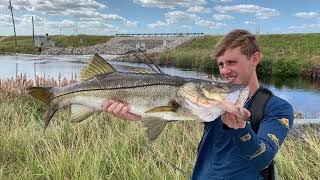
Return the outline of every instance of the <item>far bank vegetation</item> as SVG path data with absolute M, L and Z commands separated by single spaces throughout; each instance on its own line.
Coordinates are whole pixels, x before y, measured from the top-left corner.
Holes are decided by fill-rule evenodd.
M 258 38 L 259 39 L 263 55 L 262 60 L 258 68 L 258 77 L 266 77 L 287 78 L 304 76 L 315 79 L 320 79 L 320 33 L 310 33 L 308 34 L 289 34 L 267 35 L 259 35 Z M 212 50 L 221 37 L 222 36 L 216 36 L 208 35 L 194 39 L 190 42 L 186 43 L 175 49 L 166 51 L 162 53 L 149 55 L 158 63 L 164 65 L 172 65 L 183 68 L 204 71 L 208 73 L 218 73 L 216 62 L 211 56 Z M 92 46 L 96 44 L 103 43 L 111 39 L 113 36 L 101 36 L 80 35 L 76 36 L 51 36 L 57 47 L 83 47 Z M 0 54 L 6 52 L 32 53 L 35 51 L 32 47 L 32 36 L 18 36 L 18 47 L 14 48 L 14 41 L 13 37 L 2 38 L 0 42 Z

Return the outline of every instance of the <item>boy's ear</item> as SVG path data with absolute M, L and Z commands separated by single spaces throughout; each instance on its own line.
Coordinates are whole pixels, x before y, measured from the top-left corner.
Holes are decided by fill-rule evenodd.
M 256 51 L 258 52 L 256 52 L 251 56 L 250 60 L 253 64 L 257 66 L 260 62 L 261 56 L 260 52 Z

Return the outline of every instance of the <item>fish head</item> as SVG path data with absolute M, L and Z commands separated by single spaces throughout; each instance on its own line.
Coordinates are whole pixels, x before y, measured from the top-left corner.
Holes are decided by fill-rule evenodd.
M 208 81 L 202 81 L 200 82 L 190 82 L 183 85 L 178 91 L 178 97 L 183 99 L 187 99 L 193 103 L 199 105 L 205 105 L 215 103 L 221 103 L 228 102 L 239 105 L 243 105 L 247 98 L 249 93 L 249 89 L 243 86 L 239 85 L 232 84 L 220 82 Z
M 177 100 L 183 109 L 198 117 L 200 121 L 207 122 L 213 121 L 219 116 L 230 109 L 234 105 L 239 106 L 243 106 L 248 97 L 249 93 L 249 88 L 239 85 L 230 84 L 221 82 L 189 82 L 180 87 L 177 93 L 178 100 Z

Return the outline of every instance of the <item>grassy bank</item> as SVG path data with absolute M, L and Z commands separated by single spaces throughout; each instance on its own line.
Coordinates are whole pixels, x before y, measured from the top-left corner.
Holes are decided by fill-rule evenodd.
M 320 34 L 298 34 L 276 35 L 261 35 L 257 37 L 261 45 L 262 53 L 263 55 L 261 64 L 258 69 L 259 76 L 270 76 L 287 78 L 300 76 L 309 71 L 314 70 L 320 70 L 320 43 Z M 160 55 L 160 62 L 165 63 L 170 62 L 171 64 L 187 68 L 191 68 L 209 72 L 211 73 L 217 72 L 216 62 L 210 56 L 215 45 L 222 36 L 204 36 L 173 50 Z
M 192 122 L 180 123 L 170 123 L 159 139 L 152 145 L 147 144 L 143 127 L 141 123 L 131 123 L 112 118 L 102 113 L 91 121 L 86 121 L 80 124 L 71 124 L 67 121 L 69 116 L 66 110 L 58 113 L 44 134 L 42 127 L 44 116 L 44 107 L 38 102 L 24 96 L 1 95 L 0 108 L 0 179 L 160 179 L 188 179 L 193 167 L 196 154 L 196 149 L 202 133 L 201 123 Z M 276 159 L 281 179 L 303 179 L 308 180 L 319 179 L 320 165 L 320 141 L 315 132 L 310 132 L 303 138 L 295 138 L 287 139 Z M 182 172 L 174 168 L 180 168 Z
M 58 47 L 83 47 L 92 46 L 96 44 L 108 42 L 107 41 L 113 37 L 111 36 L 101 36 L 87 35 L 67 36 L 63 36 L 55 35 L 49 37 L 55 42 L 55 46 Z M 8 52 L 27 53 L 32 54 L 35 50 L 33 49 L 32 42 L 32 36 L 18 36 L 17 39 L 17 47 L 15 47 L 14 37 L 2 37 L 2 40 L 0 40 L 0 53 Z

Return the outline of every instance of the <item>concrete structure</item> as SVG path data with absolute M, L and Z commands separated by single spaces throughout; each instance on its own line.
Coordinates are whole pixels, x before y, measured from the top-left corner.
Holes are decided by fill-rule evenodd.
M 54 47 L 55 45 L 55 44 L 48 35 L 47 33 L 46 36 L 41 35 L 37 36 L 34 37 L 34 46 L 38 48 L 49 47 Z
M 136 36 L 145 37 L 166 37 L 164 36 L 168 37 L 170 36 L 171 37 L 180 37 L 191 36 L 195 37 L 202 36 L 205 34 L 203 33 L 138 33 L 134 34 L 117 34 L 114 36 L 123 37 L 138 37 Z

